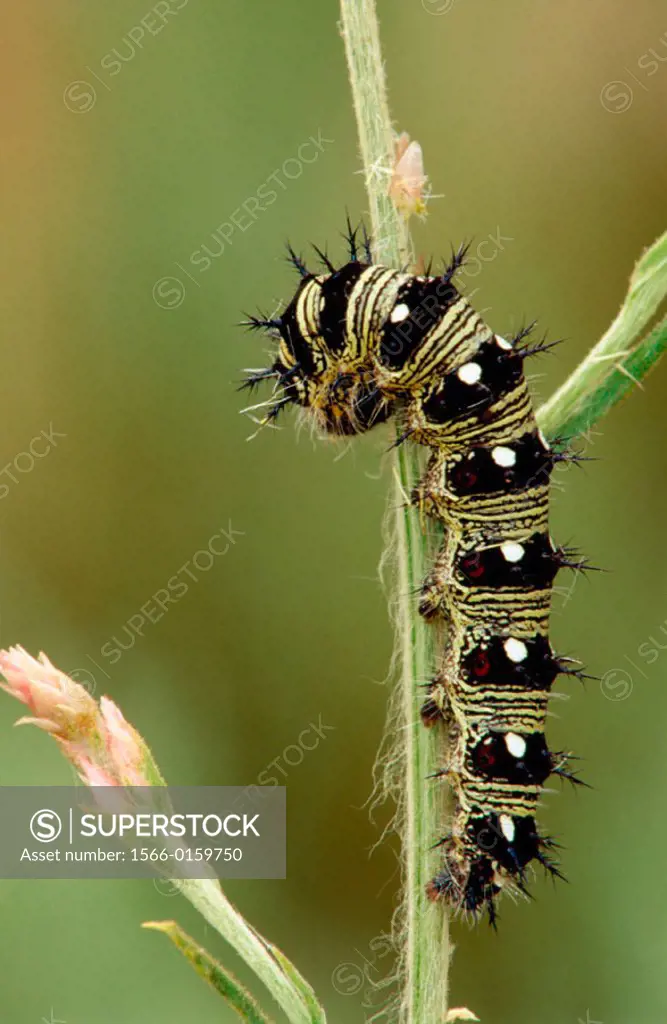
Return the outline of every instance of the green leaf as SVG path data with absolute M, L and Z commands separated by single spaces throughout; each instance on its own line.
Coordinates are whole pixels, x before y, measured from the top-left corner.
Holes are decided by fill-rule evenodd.
M 180 891 L 215 930 L 229 943 L 267 987 L 292 1024 L 312 1024 L 313 1019 L 324 1022 L 326 1018 L 323 1008 L 318 1005 L 319 1016 L 314 1018 L 302 992 L 272 952 L 271 944 L 266 940 L 247 922 L 226 897 L 217 879 L 206 878 L 198 879 L 181 878 L 174 881 Z
M 313 989 L 296 968 L 275 945 L 269 944 L 269 949 L 295 987 L 301 994 L 312 1016 L 313 1024 L 325 1024 L 326 1020 L 323 1010 L 316 997 Z
M 144 928 L 163 932 L 190 963 L 196 972 L 211 985 L 237 1013 L 246 1024 L 271 1024 L 270 1019 L 261 1009 L 255 1000 L 232 974 L 220 965 L 204 948 L 200 946 L 174 921 L 152 921 L 143 923 Z

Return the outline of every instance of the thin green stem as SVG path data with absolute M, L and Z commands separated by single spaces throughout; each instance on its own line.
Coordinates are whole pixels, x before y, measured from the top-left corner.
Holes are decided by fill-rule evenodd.
M 375 0 L 341 0 L 342 29 L 357 126 L 371 219 L 373 252 L 377 262 L 397 268 L 412 261 L 412 249 L 406 219 L 399 214 L 388 194 L 389 177 L 387 173 L 393 164 L 394 138 L 388 104 L 386 84 L 380 45 Z
M 403 968 L 402 1014 L 407 1024 L 431 1024 L 445 1019 L 450 952 L 447 917 L 443 907 L 430 905 L 425 896 L 426 883 L 433 874 L 434 855 L 430 850 L 442 824 L 438 788 L 425 780 L 438 769 L 435 731 L 423 729 L 418 714 L 420 686 L 432 671 L 430 632 L 416 611 L 414 595 L 425 575 L 427 547 L 418 515 L 405 500 L 421 473 L 417 450 L 399 446 L 396 457 L 395 543 L 398 565 L 397 618 L 401 642 L 400 717 L 397 729 L 402 747 L 403 786 L 398 818 L 403 824 L 404 899 L 402 964 Z M 374 0 L 341 0 L 342 26 L 370 212 L 374 257 L 378 262 L 398 269 L 412 262 L 412 248 L 405 218 L 398 212 L 388 194 L 388 173 L 393 161 L 393 136 Z
M 317 1000 L 311 987 L 290 962 L 278 949 L 262 937 L 240 914 L 226 896 L 217 878 L 183 878 L 172 880 L 174 884 L 208 922 L 235 950 L 265 985 L 292 1024 L 326 1024 L 325 1012 Z M 166 783 L 150 749 L 138 733 L 136 738 L 142 753 L 142 767 L 146 777 L 156 786 L 165 787 Z M 230 980 L 229 998 L 233 996 L 233 976 L 229 975 Z
M 617 316 L 603 336 L 567 380 L 539 410 L 537 416 L 541 427 L 548 436 L 574 437 L 589 428 L 646 375 L 662 354 L 667 344 L 667 319 L 645 337 L 639 338 L 667 296 L 667 231 L 640 257 L 631 276 L 627 296 Z
M 289 973 L 285 971 L 286 958 L 278 956 L 276 948 L 261 937 L 238 912 L 224 894 L 217 879 L 186 879 L 173 880 L 180 891 L 217 932 L 228 941 L 262 981 L 292 1024 L 326 1024 L 325 1012 L 315 999 L 312 989 L 291 964 Z
M 143 924 L 144 928 L 163 932 L 189 962 L 200 977 L 207 981 L 211 986 L 235 1011 L 245 1024 L 271 1024 L 270 1018 L 266 1015 L 257 1002 L 236 978 L 190 936 L 174 921 L 150 921 Z
M 584 434 L 618 402 L 636 387 L 641 387 L 641 381 L 655 365 L 667 348 L 667 317 L 658 326 L 643 338 L 633 351 L 609 371 L 604 368 L 597 378 L 592 373 L 584 388 L 579 374 L 581 366 L 569 379 L 550 401 L 541 407 L 537 414 L 540 425 L 549 437 L 572 438 Z

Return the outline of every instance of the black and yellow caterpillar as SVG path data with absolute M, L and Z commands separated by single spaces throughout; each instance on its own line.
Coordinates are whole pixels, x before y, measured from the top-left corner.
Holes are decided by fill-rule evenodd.
M 552 542 L 548 529 L 549 477 L 556 462 L 575 457 L 548 443 L 538 429 L 523 369 L 524 358 L 548 346 L 525 344 L 529 328 L 510 341 L 494 333 L 452 283 L 465 258 L 465 248 L 458 251 L 443 274 L 417 276 L 373 264 L 366 236 L 360 260 L 356 231 L 348 231 L 350 260 L 338 269 L 320 252 L 326 272 L 312 274 L 290 249 L 290 258 L 303 279 L 293 299 L 278 318 L 251 317 L 246 324 L 279 337 L 278 353 L 271 367 L 250 373 L 247 386 L 273 379 L 274 393 L 261 422 L 267 423 L 291 403 L 307 409 L 324 433 L 356 435 L 398 413 L 406 426 L 402 436 L 431 449 L 429 464 L 412 500 L 444 527 L 445 540 L 421 592 L 420 611 L 426 618 L 445 618 L 449 630 L 421 716 L 426 726 L 444 722 L 449 731 L 447 761 L 440 772 L 454 791 L 454 811 L 449 833 L 441 840 L 443 867 L 429 885 L 429 895 L 473 914 L 485 908 L 495 921 L 495 898 L 503 888 L 524 890 L 527 865 L 536 860 L 555 876 L 560 874 L 550 852 L 553 843 L 538 833 L 534 815 L 547 776 L 557 774 L 578 781 L 567 769 L 567 754 L 549 752 L 543 732 L 551 686 L 559 673 L 580 674 L 569 660 L 555 656 L 548 639 L 551 592 L 555 575 L 562 566 L 585 567 Z

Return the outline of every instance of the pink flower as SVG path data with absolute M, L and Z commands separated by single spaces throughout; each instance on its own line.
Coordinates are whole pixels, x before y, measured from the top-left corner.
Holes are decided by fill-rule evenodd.
M 104 727 L 103 732 L 107 755 L 110 762 L 115 765 L 123 785 L 139 786 L 150 785 L 145 776 L 144 757 L 145 745 L 137 732 L 126 720 L 119 709 L 110 699 L 103 696 L 100 701 L 101 715 Z
M 0 686 L 28 706 L 33 716 L 19 719 L 19 724 L 34 724 L 51 733 L 58 739 L 66 742 L 73 736 L 80 735 L 93 725 L 98 712 L 96 701 L 83 687 L 55 668 L 43 652 L 37 661 L 20 646 L 0 651 L 0 671 L 7 682 L 0 681 Z
M 126 720 L 117 706 L 108 697 L 102 697 L 99 703 L 78 683 L 56 668 L 43 653 L 36 660 L 20 646 L 0 651 L 1 688 L 28 706 L 33 715 L 20 718 L 16 724 L 34 724 L 52 735 L 86 784 L 90 786 L 152 786 L 162 781 L 149 749 L 139 734 Z

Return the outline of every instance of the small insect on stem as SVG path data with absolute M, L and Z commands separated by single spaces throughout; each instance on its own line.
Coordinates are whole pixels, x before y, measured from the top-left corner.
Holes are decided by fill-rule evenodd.
M 424 163 L 421 145 L 415 140 L 411 141 L 408 133 L 404 132 L 395 140 L 395 160 L 388 189 L 388 194 L 401 214 L 407 219 L 414 215 L 423 216 L 426 211 L 426 201 L 430 197 L 427 191 L 428 179 L 424 172 Z

